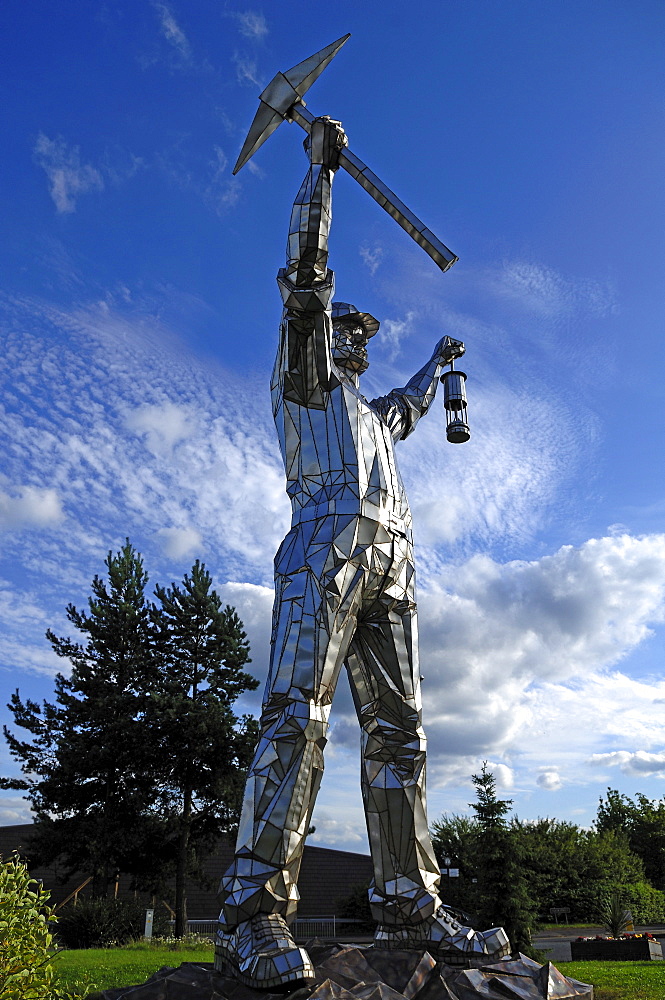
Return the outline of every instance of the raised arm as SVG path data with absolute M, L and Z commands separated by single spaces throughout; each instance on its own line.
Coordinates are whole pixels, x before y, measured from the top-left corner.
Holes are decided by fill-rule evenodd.
M 287 264 L 277 275 L 285 311 L 283 319 L 278 360 L 283 396 L 302 405 L 320 408 L 325 405 L 325 394 L 330 381 L 331 361 L 330 353 L 331 329 L 329 310 L 334 288 L 334 275 L 328 268 L 328 242 L 331 220 L 331 199 L 332 183 L 338 163 L 338 152 L 346 143 L 346 137 L 339 123 L 323 118 L 315 121 L 304 145 L 310 160 L 310 166 L 293 205 L 287 248 Z
M 426 413 L 434 399 L 439 379 L 445 366 L 454 358 L 461 357 L 466 350 L 463 343 L 446 336 L 438 342 L 430 359 L 409 381 L 405 387 L 394 389 L 385 396 L 372 400 L 370 404 L 382 417 L 388 425 L 395 440 L 406 438 L 413 430 L 420 417 Z

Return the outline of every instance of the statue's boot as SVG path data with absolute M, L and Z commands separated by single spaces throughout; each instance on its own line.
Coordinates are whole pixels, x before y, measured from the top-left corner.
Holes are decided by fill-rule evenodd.
M 510 955 L 511 951 L 510 942 L 503 928 L 494 928 L 481 932 L 460 924 L 444 906 L 440 906 L 432 919 L 409 925 L 394 925 L 380 924 L 375 932 L 374 947 L 379 949 L 400 950 L 426 949 L 435 958 L 451 965 L 473 967 L 494 963 Z
M 313 981 L 315 975 L 313 965 L 305 949 L 297 946 L 283 917 L 278 914 L 259 914 L 229 930 L 219 929 L 216 936 L 215 959 L 215 970 L 234 977 L 247 986 L 258 989 L 276 988 L 286 984 Z

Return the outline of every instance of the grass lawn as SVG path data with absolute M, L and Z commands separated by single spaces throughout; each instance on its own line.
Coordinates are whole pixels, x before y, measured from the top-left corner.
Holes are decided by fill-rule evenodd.
M 110 949 L 75 950 L 62 952 L 54 961 L 60 983 L 73 988 L 77 982 L 87 983 L 92 988 L 98 990 L 142 983 L 160 968 L 166 965 L 178 967 L 182 962 L 212 962 L 213 948 L 189 947 L 174 948 L 138 945 L 133 947 Z M 595 988 L 595 1000 L 665 1000 L 665 962 L 557 962 L 557 967 L 564 974 L 586 983 L 592 983 Z
M 595 988 L 595 1000 L 663 1000 L 665 996 L 665 962 L 655 961 L 633 962 L 612 962 L 590 961 L 586 962 L 555 962 L 558 969 L 564 974 L 580 981 L 593 984 Z
M 73 988 L 77 982 L 87 983 L 92 989 L 99 990 L 142 983 L 160 968 L 167 965 L 176 967 L 185 962 L 213 962 L 213 947 L 207 948 L 199 947 L 195 950 L 186 947 L 178 949 L 140 946 L 111 949 L 95 949 L 63 951 L 52 961 L 60 985 Z

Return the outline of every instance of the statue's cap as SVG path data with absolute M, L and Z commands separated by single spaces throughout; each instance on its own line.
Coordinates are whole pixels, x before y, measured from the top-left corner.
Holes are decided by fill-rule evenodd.
M 339 326 L 362 326 L 368 339 L 376 334 L 380 325 L 379 321 L 370 314 L 365 312 L 360 312 L 353 304 L 342 302 L 332 302 L 332 316 L 333 324 Z

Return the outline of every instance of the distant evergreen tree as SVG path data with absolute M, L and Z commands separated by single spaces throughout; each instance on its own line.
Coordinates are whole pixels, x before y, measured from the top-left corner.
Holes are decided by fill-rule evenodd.
M 522 863 L 521 843 L 507 817 L 512 801 L 497 798 L 495 777 L 484 762 L 480 773 L 471 777 L 478 797 L 470 806 L 476 816 L 470 818 L 462 816 L 443 817 L 432 825 L 433 842 L 439 863 L 445 855 L 460 872 L 459 879 L 442 879 L 441 894 L 445 902 L 470 913 L 472 919 L 481 929 L 493 926 L 504 926 L 513 947 L 532 954 L 531 933 L 536 923 L 537 905 L 529 891 L 527 876 Z
M 536 921 L 537 907 L 530 893 L 522 864 L 520 845 L 506 819 L 513 801 L 498 799 L 496 793 L 496 781 L 485 760 L 480 774 L 471 776 L 476 790 L 477 801 L 470 804 L 478 821 L 477 858 L 476 870 L 479 888 L 479 916 L 484 923 L 504 926 L 514 948 L 524 951 L 531 949 L 531 933 Z
M 475 812 L 481 811 L 487 827 L 508 830 L 511 861 L 517 861 L 540 920 L 550 919 L 550 907 L 567 907 L 571 921 L 596 921 L 613 896 L 618 894 L 623 906 L 629 906 L 637 923 L 659 923 L 665 916 L 665 894 L 648 883 L 642 858 L 631 849 L 623 824 L 632 814 L 630 801 L 616 793 L 609 794 L 600 830 L 583 829 L 570 822 L 546 818 L 523 822 L 514 816 L 507 824 L 508 800 L 496 800 L 495 787 L 482 774 L 478 777 L 482 784 Z M 480 913 L 485 922 L 500 918 L 500 909 L 488 907 L 487 885 L 503 877 L 502 852 L 493 857 L 488 848 L 497 842 L 483 833 L 480 818 L 445 814 L 432 825 L 432 838 L 439 863 L 447 856 L 460 873 L 459 878 L 442 878 L 441 895 L 445 902 L 469 912 L 472 923 L 480 925 Z M 658 841 L 655 837 L 650 850 L 657 856 Z M 653 812 L 646 809 L 646 820 L 653 820 L 656 803 Z M 511 917 L 504 915 L 507 925 Z
M 478 897 L 478 885 L 476 875 L 477 858 L 476 847 L 479 834 L 478 820 L 464 815 L 448 815 L 444 814 L 432 824 L 431 836 L 436 855 L 440 865 L 447 858 L 450 862 L 450 867 L 458 869 L 459 875 L 451 878 L 444 874 L 441 879 L 440 896 L 444 903 L 467 913 L 469 921 L 475 926 L 479 924 L 478 911 L 480 904 Z
M 229 605 L 223 608 L 206 567 L 197 560 L 181 586 L 155 587 L 159 604 L 152 609 L 164 666 L 151 702 L 151 720 L 161 759 L 159 794 L 161 812 L 170 819 L 174 835 L 176 937 L 186 931 L 185 879 L 192 866 L 221 833 L 234 829 L 238 821 L 246 770 L 250 762 L 258 732 L 255 721 L 247 716 L 239 721 L 230 707 L 243 692 L 257 688 L 258 682 L 241 668 L 249 661 L 249 646 L 238 615 Z
M 141 558 L 128 540 L 119 553 L 106 556 L 107 580 L 95 576 L 86 612 L 69 604 L 66 617 L 85 638 L 84 644 L 46 632 L 56 654 L 71 663 L 71 675 L 55 676 L 56 704 L 22 701 L 17 690 L 9 705 L 17 725 L 32 734 L 31 742 L 20 741 L 5 727 L 4 732 L 12 755 L 21 762 L 22 779 L 2 779 L 2 787 L 25 790 L 35 815 L 35 832 L 30 856 L 44 864 L 59 859 L 68 875 L 76 871 L 92 874 L 94 894 L 102 897 L 117 871 L 133 872 L 132 860 L 141 851 L 137 839 L 146 828 L 141 821 L 149 808 L 153 791 L 152 776 L 154 757 L 144 728 L 150 691 L 160 677 L 154 627 L 145 597 L 147 578 Z

